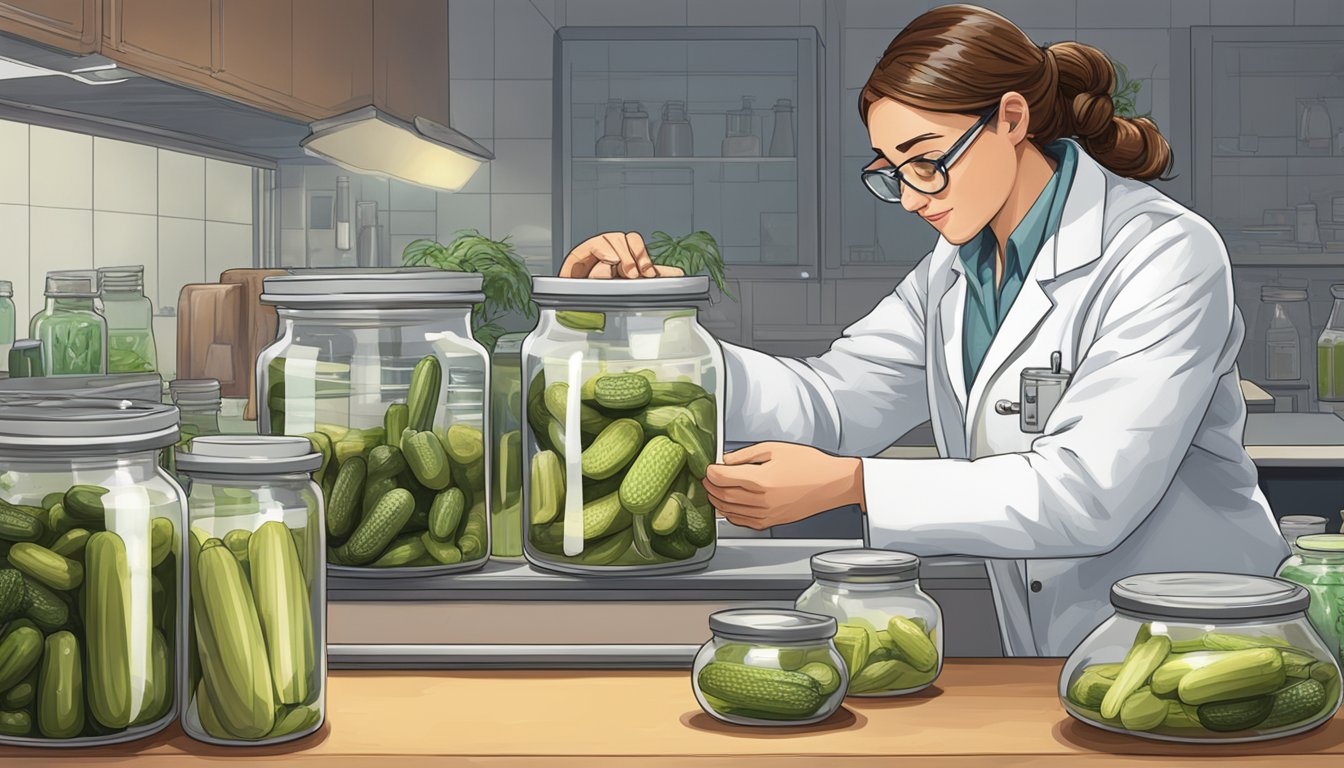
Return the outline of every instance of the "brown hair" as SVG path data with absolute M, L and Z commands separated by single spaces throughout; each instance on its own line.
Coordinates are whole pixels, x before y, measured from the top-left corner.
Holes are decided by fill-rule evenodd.
M 859 108 L 866 125 L 869 108 L 881 98 L 891 98 L 917 108 L 941 112 L 982 113 L 996 105 L 1005 92 L 1018 91 L 1029 103 L 1031 141 L 1041 147 L 1064 137 L 1076 137 L 1087 153 L 1115 174 L 1141 180 L 1159 179 L 1171 163 L 1171 148 L 1151 119 L 1116 117 L 1112 96 L 1117 72 L 1103 51 L 1077 42 L 1062 42 L 1044 47 L 1035 45 L 1022 30 L 1000 15 L 976 6 L 950 5 L 937 8 L 917 17 L 891 41 L 860 94 Z

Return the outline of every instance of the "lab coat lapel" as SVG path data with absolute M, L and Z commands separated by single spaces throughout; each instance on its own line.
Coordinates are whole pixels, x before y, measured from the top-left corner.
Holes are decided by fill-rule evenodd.
M 936 310 L 937 323 L 929 339 L 931 344 L 940 344 L 939 354 L 931 355 L 930 405 L 931 424 L 945 455 L 958 458 L 966 456 L 964 420 L 966 396 L 962 350 L 963 336 L 963 323 L 967 286 L 957 247 L 942 241 L 943 250 L 932 274 L 942 275 L 941 285 L 935 285 L 932 294 L 937 297 Z
M 1105 176 L 1098 165 L 1079 147 L 1077 165 L 1058 231 L 1044 243 L 1003 323 L 994 337 L 969 391 L 966 411 L 967 439 L 984 405 L 985 389 L 1005 365 L 1014 358 L 1055 306 L 1051 293 L 1057 279 L 1096 260 L 1100 256 L 1106 187 Z M 1046 366 L 1051 350 L 1040 350 L 1040 361 L 1031 361 L 1032 365 Z

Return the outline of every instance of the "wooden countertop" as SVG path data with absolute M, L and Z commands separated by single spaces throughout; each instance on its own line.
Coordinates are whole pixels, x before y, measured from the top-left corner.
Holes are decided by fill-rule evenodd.
M 1095 762 L 1173 765 L 1209 757 L 1249 766 L 1344 765 L 1344 715 L 1301 736 L 1255 744 L 1187 746 L 1158 743 L 1107 733 L 1073 720 L 1064 713 L 1056 694 L 1059 659 L 955 660 L 949 663 L 935 688 L 901 699 L 851 699 L 828 721 L 808 728 L 750 728 L 722 725 L 699 710 L 692 695 L 687 671 L 545 672 L 335 672 L 330 676 L 328 724 L 311 737 L 280 746 L 226 749 L 193 742 L 176 727 L 137 744 L 86 750 L 0 749 L 0 764 L 94 765 L 183 766 L 217 764 L 221 758 L 306 766 L 510 765 L 615 768 L 650 766 L 867 766 L 916 765 L 1073 766 Z

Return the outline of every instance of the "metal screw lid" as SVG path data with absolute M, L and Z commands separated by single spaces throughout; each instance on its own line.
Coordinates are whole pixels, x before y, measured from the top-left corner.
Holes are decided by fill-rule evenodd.
M 186 474 L 272 475 L 314 471 L 321 467 L 322 455 L 313 451 L 309 439 L 301 437 L 258 435 L 221 435 L 197 437 L 191 440 L 189 451 L 177 450 L 176 455 L 176 467 Z
M 918 580 L 919 558 L 912 554 L 887 550 L 857 548 L 824 552 L 813 556 L 810 562 L 814 578 L 853 583 L 898 583 Z
M 100 282 L 98 273 L 94 270 L 68 270 L 47 272 L 45 283 L 44 296 L 55 298 L 94 298 L 98 296 L 100 291 Z
M 607 305 L 614 301 L 618 304 L 647 305 L 682 305 L 707 300 L 709 295 L 709 278 L 704 276 L 598 280 L 538 276 L 532 278 L 533 299 L 543 306 L 581 305 L 595 302 Z
M 179 438 L 178 409 L 172 406 L 126 400 L 50 396 L 11 399 L 0 402 L 0 453 L 55 453 L 65 455 L 122 454 L 166 447 L 174 444 Z
M 177 379 L 169 382 L 169 392 L 174 403 L 180 407 L 215 407 L 221 405 L 221 386 L 218 380 L 212 379 Z
M 8 280 L 0 280 L 0 298 L 11 298 L 13 294 L 12 282 Z
M 421 308 L 470 305 L 483 300 L 481 274 L 422 268 L 383 269 L 292 269 L 288 275 L 265 277 L 261 303 L 294 308 L 376 308 L 380 307 Z
M 41 399 L 52 397 L 73 397 L 139 401 L 159 404 L 162 396 L 162 379 L 158 373 L 137 373 L 133 374 L 102 374 L 86 376 L 24 377 L 0 380 L 0 398 Z M 32 342 L 40 346 L 40 342 Z
M 1116 608 L 1136 613 L 1172 619 L 1239 621 L 1292 615 L 1306 610 L 1310 601 L 1310 594 L 1300 585 L 1279 579 L 1238 574 L 1187 572 L 1144 574 L 1123 579 L 1112 585 L 1111 602 Z
M 714 635 L 724 638 L 752 642 L 773 643 L 784 643 L 813 641 L 820 642 L 833 638 L 837 630 L 837 623 L 834 618 L 788 609 L 760 609 L 747 608 L 719 611 L 709 616 L 709 626 Z

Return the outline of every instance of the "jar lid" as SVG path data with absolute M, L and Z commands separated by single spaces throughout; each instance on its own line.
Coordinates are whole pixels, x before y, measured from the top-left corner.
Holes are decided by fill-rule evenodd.
M 8 280 L 0 280 L 0 298 L 9 298 L 13 296 L 12 282 Z
M 1298 548 L 1306 551 L 1326 553 L 1344 553 L 1344 534 L 1313 534 L 1298 537 L 1295 543 Z
M 471 305 L 483 301 L 482 276 L 478 273 L 455 272 L 426 268 L 380 269 L 292 269 L 289 274 L 263 278 L 262 304 L 299 308 L 379 308 L 384 307 L 415 308 Z
M 195 407 L 208 407 L 220 405 L 221 400 L 221 386 L 219 381 L 214 379 L 175 379 L 169 383 L 170 395 L 174 403 L 180 406 Z
M 823 641 L 834 637 L 838 625 L 834 618 L 795 610 L 746 608 L 720 611 L 710 615 L 709 620 L 710 629 L 716 636 L 749 642 L 792 642 Z
M 1111 602 L 1117 609 L 1173 619 L 1212 620 L 1227 620 L 1234 621 L 1285 616 L 1306 611 L 1311 597 L 1302 586 L 1279 579 L 1238 574 L 1187 572 L 1136 575 L 1116 582 L 1111 590 Z
M 1330 289 L 1333 298 L 1339 299 L 1344 298 L 1344 284 L 1333 284 Z
M 1320 516 L 1304 515 L 1287 515 L 1279 519 L 1280 525 L 1286 524 L 1293 525 L 1318 525 L 1327 523 L 1326 518 Z
M 162 390 L 162 378 L 157 373 L 137 373 L 133 374 L 104 374 L 83 376 L 29 377 L 12 378 L 0 380 L 0 399 L 43 399 L 49 397 L 72 397 L 143 401 L 157 404 L 161 402 Z M 21 342 L 16 342 L 14 346 L 19 349 Z M 40 342 L 34 341 L 30 343 L 40 346 Z
M 0 451 L 7 452 L 14 450 L 80 455 L 109 453 L 122 454 L 166 447 L 175 444 L 179 437 L 178 409 L 172 406 L 127 400 L 48 396 L 13 399 L 0 402 Z
M 259 435 L 217 435 L 192 438 L 189 451 L 178 450 L 175 456 L 177 468 L 186 473 L 253 475 L 271 475 L 315 471 L 321 467 L 322 455 L 313 451 L 310 441 L 303 437 Z
M 912 554 L 888 550 L 856 548 L 852 549 L 828 551 L 812 556 L 811 561 L 812 574 L 816 578 L 855 583 L 895 583 L 918 580 L 919 558 Z
M 64 270 L 48 272 L 45 279 L 45 296 L 55 298 L 93 298 L 99 296 L 99 273 L 95 270 Z
M 1308 296 L 1307 291 L 1303 289 L 1297 289 L 1278 286 L 1263 286 L 1261 290 L 1261 301 L 1268 301 L 1293 302 L 1307 300 Z
M 536 276 L 532 278 L 532 298 L 541 306 L 563 306 L 577 304 L 618 305 L 651 305 L 684 304 L 707 300 L 709 295 L 709 277 L 703 276 L 597 280 Z

